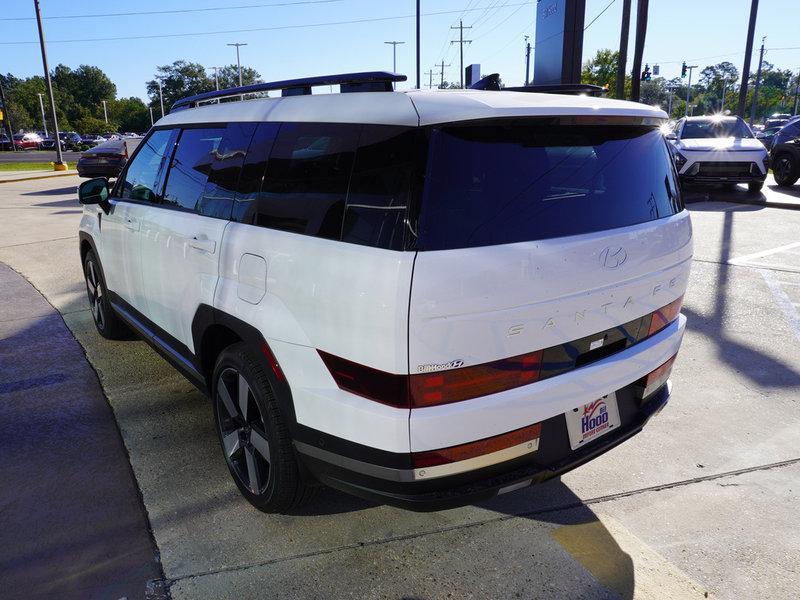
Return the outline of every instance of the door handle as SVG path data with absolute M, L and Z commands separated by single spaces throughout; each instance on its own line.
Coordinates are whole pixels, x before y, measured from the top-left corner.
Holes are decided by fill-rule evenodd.
M 133 231 L 138 231 L 140 227 L 139 222 L 137 219 L 126 217 L 125 220 L 125 226 L 129 229 Z
M 216 242 L 213 240 L 208 239 L 204 236 L 196 236 L 188 240 L 188 245 L 193 248 L 204 252 L 212 254 L 215 252 Z

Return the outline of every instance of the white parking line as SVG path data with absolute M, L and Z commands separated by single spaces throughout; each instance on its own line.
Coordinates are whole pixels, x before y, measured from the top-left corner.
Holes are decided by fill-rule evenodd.
M 797 242 L 767 250 L 735 258 L 730 260 L 728 264 L 739 265 L 753 262 L 753 259 L 762 258 L 766 256 L 779 253 L 794 248 L 800 247 L 800 242 Z
M 795 307 L 796 306 L 782 288 L 779 282 L 771 270 L 765 269 L 758 269 L 770 289 L 777 303 L 786 317 L 799 342 L 800 340 L 800 315 Z

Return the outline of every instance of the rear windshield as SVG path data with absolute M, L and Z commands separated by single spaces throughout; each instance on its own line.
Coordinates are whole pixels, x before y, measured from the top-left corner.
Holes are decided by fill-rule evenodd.
M 489 124 L 439 127 L 432 130 L 424 193 L 420 214 L 417 250 L 440 250 L 522 242 L 587 233 L 637 224 L 673 215 L 682 209 L 673 167 L 663 134 L 652 127 L 633 125 L 567 125 L 508 121 Z
M 685 139 L 718 138 L 725 138 L 729 137 L 740 138 L 749 138 L 753 136 L 745 123 L 737 119 L 729 120 L 687 121 L 684 126 L 680 138 Z

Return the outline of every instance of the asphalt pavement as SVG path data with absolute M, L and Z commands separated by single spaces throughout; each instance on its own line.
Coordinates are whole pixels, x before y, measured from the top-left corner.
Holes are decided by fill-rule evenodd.
M 0 184 L 0 209 L 7 227 L 0 230 L 0 259 L 30 281 L 60 314 L 96 371 L 124 441 L 159 554 L 166 587 L 173 598 L 457 598 L 513 597 L 536 598 L 796 598 L 800 579 L 800 454 L 799 446 L 800 351 L 800 212 L 764 205 L 797 200 L 768 183 L 763 194 L 740 199 L 760 204 L 720 202 L 748 192 L 687 192 L 694 227 L 695 259 L 684 308 L 689 324 L 674 372 L 672 401 L 642 433 L 611 452 L 557 480 L 473 506 L 430 514 L 410 513 L 329 491 L 300 513 L 289 516 L 263 515 L 244 502 L 229 478 L 213 429 L 210 403 L 141 341 L 110 342 L 96 335 L 87 306 L 77 254 L 77 226 L 81 211 L 73 193 L 80 179 L 68 178 Z M 24 555 L 17 537 L 0 528 L 0 542 L 11 556 Z M 38 377 L 56 372 L 45 362 L 39 363 Z M 0 560 L 0 581 L 15 565 Z M 52 387 L 47 399 L 59 403 L 63 393 Z M 0 386 L 11 381 L 5 369 L 0 374 Z M 3 315 L 13 301 L 0 299 Z M 80 541 L 88 544 L 98 531 Z
M 56 159 L 56 151 L 18 151 L 14 152 L 8 151 L 0 151 L 0 163 L 5 163 L 28 162 L 32 163 L 41 162 L 54 162 Z M 81 152 L 64 151 L 61 156 L 65 162 L 72 163 L 76 162 L 80 158 Z

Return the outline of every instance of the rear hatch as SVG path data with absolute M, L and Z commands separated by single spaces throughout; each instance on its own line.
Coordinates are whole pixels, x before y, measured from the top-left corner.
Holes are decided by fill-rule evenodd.
M 563 118 L 500 119 L 434 127 L 431 131 L 425 185 L 419 212 L 417 254 L 414 268 L 409 319 L 409 371 L 413 374 L 495 363 L 486 374 L 487 382 L 501 369 L 518 370 L 523 363 L 516 361 L 495 362 L 543 350 L 542 374 L 556 375 L 620 351 L 646 336 L 650 313 L 683 296 L 691 257 L 691 224 L 682 204 L 666 141 L 656 126 L 637 119 L 596 120 Z M 481 395 L 479 386 L 472 392 L 455 392 L 465 398 Z

